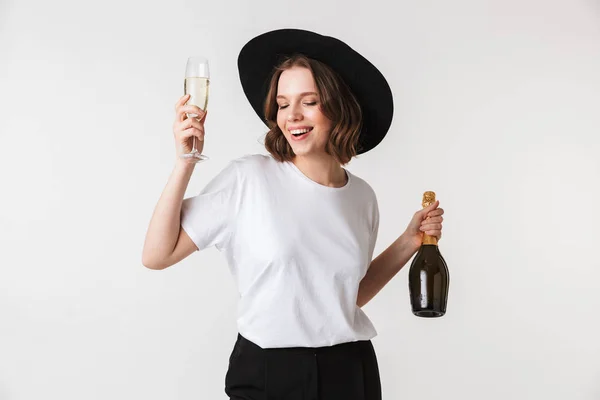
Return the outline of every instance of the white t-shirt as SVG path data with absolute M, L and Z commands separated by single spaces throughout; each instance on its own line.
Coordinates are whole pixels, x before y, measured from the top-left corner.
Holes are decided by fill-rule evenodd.
M 365 181 L 346 170 L 348 181 L 344 187 L 334 188 L 319 184 L 307 177 L 291 162 L 279 162 L 269 155 L 255 154 L 232 160 L 198 195 L 183 200 L 181 221 L 182 227 L 200 250 L 213 245 L 225 255 L 239 292 L 237 326 L 240 334 L 263 348 L 297 347 L 318 347 L 374 338 L 377 333 L 369 318 L 356 304 L 359 285 L 371 262 L 379 226 L 379 211 L 375 193 Z

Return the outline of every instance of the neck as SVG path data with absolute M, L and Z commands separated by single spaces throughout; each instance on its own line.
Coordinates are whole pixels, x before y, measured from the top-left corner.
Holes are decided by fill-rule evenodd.
M 333 187 L 343 187 L 347 181 L 346 173 L 340 164 L 332 157 L 328 155 L 320 156 L 313 155 L 315 156 L 295 156 L 292 161 L 302 173 L 312 180 L 324 186 Z
M 437 238 L 433 236 L 431 236 L 424 234 L 423 237 L 422 244 L 425 245 L 437 245 Z

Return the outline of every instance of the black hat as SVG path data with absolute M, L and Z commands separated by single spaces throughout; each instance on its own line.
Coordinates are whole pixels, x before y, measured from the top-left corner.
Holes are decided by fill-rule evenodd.
M 346 44 L 335 38 L 304 30 L 292 29 L 280 29 L 261 34 L 248 42 L 241 50 L 238 59 L 238 66 L 241 83 L 245 94 L 259 118 L 264 121 L 264 102 L 267 95 L 269 83 L 275 68 L 284 58 L 296 54 L 301 54 L 326 64 L 340 75 L 357 99 L 361 107 L 363 115 L 363 126 L 360 134 L 358 154 L 364 153 L 372 149 L 380 143 L 386 135 L 391 124 L 393 113 L 393 100 L 391 90 L 386 80 L 379 70 L 365 58 Z

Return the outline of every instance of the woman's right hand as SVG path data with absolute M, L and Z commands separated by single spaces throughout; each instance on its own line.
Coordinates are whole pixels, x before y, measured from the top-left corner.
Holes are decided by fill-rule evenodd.
M 196 150 L 201 154 L 204 146 L 204 122 L 207 114 L 198 107 L 194 105 L 185 105 L 191 95 L 183 95 L 175 105 L 176 115 L 173 127 L 173 131 L 176 143 L 176 154 L 178 158 L 182 154 L 192 152 L 192 137 L 196 137 Z M 197 118 L 188 118 L 186 113 L 192 114 L 196 114 Z

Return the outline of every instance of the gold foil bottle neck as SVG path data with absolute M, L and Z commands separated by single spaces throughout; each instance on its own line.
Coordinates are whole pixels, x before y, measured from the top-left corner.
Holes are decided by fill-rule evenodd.
M 423 193 L 422 203 L 422 207 L 425 208 L 429 206 L 434 203 L 435 203 L 436 199 L 436 195 L 435 192 L 431 191 L 427 191 Z M 437 239 L 436 237 L 423 234 L 423 239 L 422 243 L 425 245 L 437 245 Z
M 438 243 L 437 239 L 435 236 L 431 236 L 424 234 L 423 237 L 422 244 L 425 245 L 436 245 L 437 247 Z
M 431 191 L 426 191 L 423 195 L 422 203 L 422 207 L 425 208 L 432 204 L 436 201 L 436 196 L 435 192 Z

